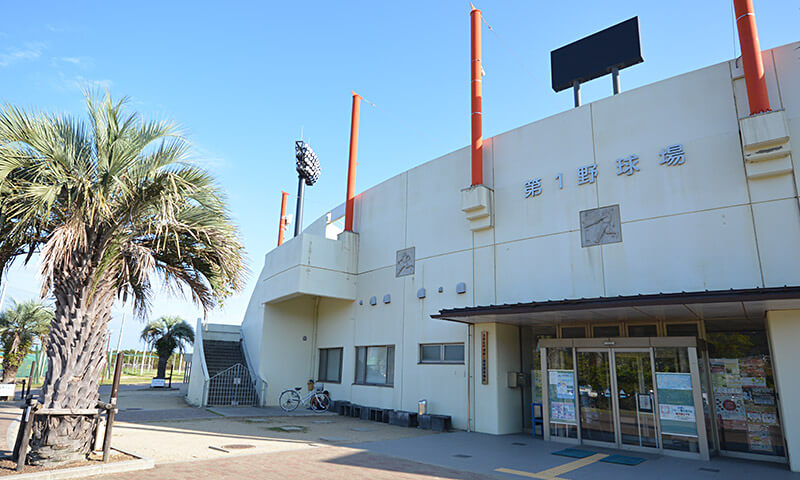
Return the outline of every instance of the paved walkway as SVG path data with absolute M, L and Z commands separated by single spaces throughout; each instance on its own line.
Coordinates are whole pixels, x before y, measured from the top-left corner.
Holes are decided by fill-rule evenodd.
M 493 476 L 505 479 L 544 478 L 546 470 L 563 469 L 563 466 L 575 462 L 575 459 L 555 455 L 551 453 L 570 446 L 536 439 L 528 435 L 494 435 L 460 432 L 446 434 L 408 439 L 400 439 L 349 445 L 376 454 L 382 454 L 429 464 Z M 613 479 L 618 480 L 705 479 L 728 480 L 800 480 L 800 473 L 791 473 L 785 464 L 748 461 L 715 456 L 710 462 L 657 455 L 582 446 L 578 448 L 604 454 L 616 454 L 646 458 L 644 462 L 636 466 L 630 466 L 594 461 L 585 465 L 576 462 L 564 473 L 548 477 L 575 480 Z M 503 473 L 509 470 L 522 473 L 517 474 Z
M 339 480 L 367 479 L 376 480 L 397 480 L 401 479 L 420 480 L 445 479 L 490 480 L 491 476 L 421 463 L 344 447 L 327 446 L 294 451 L 254 455 L 241 455 L 223 459 L 161 464 L 152 470 L 94 477 L 99 480 L 133 480 L 157 478 L 174 480 L 183 479 L 201 480 L 208 479 L 268 479 Z
M 510 435 L 500 436 L 461 432 L 440 434 L 341 417 L 299 411 L 289 419 L 277 408 L 229 407 L 191 408 L 186 405 L 181 391 L 154 391 L 142 386 L 125 386 L 120 393 L 120 422 L 114 432 L 114 444 L 162 461 L 154 470 L 100 477 L 111 480 L 162 478 L 179 479 L 255 478 L 342 479 L 518 479 L 529 478 L 575 480 L 610 478 L 616 480 L 705 479 L 728 480 L 800 480 L 800 473 L 790 473 L 785 465 L 715 457 L 710 462 L 581 446 L 597 454 L 581 460 L 552 455 L 566 445 L 535 439 L 528 435 Z M 8 403 L 0 407 L 0 433 L 7 432 L 7 447 L 11 445 L 21 409 L 16 405 Z M 632 466 L 599 462 L 606 454 L 616 454 L 646 458 L 642 464 Z M 163 420 L 181 420 L 173 425 Z M 229 447 L 228 453 L 216 447 Z M 244 451 L 233 447 L 252 447 Z
M 338 416 L 333 412 L 317 413 L 310 410 L 302 409 L 287 413 L 278 407 L 236 407 L 174 408 L 153 410 L 136 408 L 126 409 L 122 405 L 116 419 L 121 422 L 142 423 L 157 422 L 177 420 L 199 420 L 223 417 L 236 418 L 259 417 L 315 417 Z
M 447 434 L 375 442 L 346 446 L 318 446 L 299 450 L 250 455 L 240 455 L 211 460 L 166 463 L 156 466 L 155 470 L 97 477 L 108 480 L 130 480 L 151 478 L 192 479 L 230 478 L 235 479 L 383 479 L 488 479 L 503 480 L 533 478 L 556 480 L 594 480 L 598 479 L 631 480 L 687 479 L 746 480 L 799 480 L 800 474 L 790 472 L 783 465 L 716 457 L 709 462 L 586 447 L 579 448 L 598 452 L 595 456 L 579 460 L 553 455 L 554 451 L 562 449 L 563 445 L 537 440 L 525 435 L 499 436 L 458 432 Z M 644 462 L 635 466 L 618 465 L 599 462 L 605 455 L 615 453 L 646 458 Z

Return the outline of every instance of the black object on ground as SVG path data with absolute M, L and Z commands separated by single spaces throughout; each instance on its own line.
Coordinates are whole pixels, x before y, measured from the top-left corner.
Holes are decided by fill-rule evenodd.
M 390 423 L 391 414 L 395 411 L 392 409 L 384 409 L 382 412 L 382 417 L 381 422 L 384 423 Z
M 360 412 L 360 416 L 359 418 L 363 420 L 370 420 L 371 413 L 372 409 L 372 407 L 370 407 L 362 406 Z
M 418 415 L 416 412 L 400 411 L 395 411 L 390 414 L 390 424 L 393 425 L 407 427 L 416 427 L 418 424 Z

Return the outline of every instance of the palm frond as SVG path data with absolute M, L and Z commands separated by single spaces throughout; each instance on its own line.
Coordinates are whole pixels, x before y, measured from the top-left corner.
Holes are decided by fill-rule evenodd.
M 88 123 L 71 117 L 30 112 L 10 104 L 0 108 L 0 194 L 4 204 L 0 213 L 0 232 L 14 239 L 15 252 L 42 249 L 43 295 L 68 280 L 75 283 L 78 272 L 67 271 L 77 257 L 87 276 L 78 280 L 90 283 L 91 290 L 111 288 L 123 301 L 132 298 L 137 315 L 146 315 L 152 294 L 152 275 L 157 275 L 175 294 L 187 290 L 193 300 L 205 310 L 213 308 L 222 298 L 243 287 L 247 272 L 242 245 L 226 205 L 226 199 L 212 175 L 188 161 L 191 147 L 175 124 L 165 120 L 147 120 L 127 109 L 127 99 L 114 100 L 108 92 L 85 92 Z

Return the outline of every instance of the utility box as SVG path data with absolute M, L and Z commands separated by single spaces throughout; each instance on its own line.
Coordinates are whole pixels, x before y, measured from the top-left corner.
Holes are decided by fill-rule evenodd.
M 509 388 L 517 388 L 521 387 L 525 385 L 525 378 L 524 373 L 520 372 L 507 372 L 507 383 Z

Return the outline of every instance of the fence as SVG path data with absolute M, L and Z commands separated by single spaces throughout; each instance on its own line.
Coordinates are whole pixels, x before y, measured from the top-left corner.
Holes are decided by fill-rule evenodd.
M 257 405 L 257 395 L 250 376 L 248 368 L 241 363 L 237 363 L 211 377 L 208 382 L 208 390 L 207 405 L 212 406 L 231 405 L 229 406 L 248 405 Z
M 158 356 L 150 352 L 137 351 L 133 352 L 123 353 L 123 366 L 122 375 L 127 376 L 137 376 L 154 377 L 157 371 Z M 47 357 L 40 345 L 34 345 L 31 352 L 24 357 L 17 371 L 16 378 L 21 379 L 27 379 L 32 375 L 34 384 L 38 384 L 47 371 Z M 184 382 L 188 381 L 188 369 L 190 362 L 191 354 L 176 353 L 171 356 L 167 364 L 167 375 L 170 371 L 170 366 L 173 366 L 173 378 L 178 379 L 183 378 Z M 115 352 L 108 351 L 106 366 L 103 373 L 103 380 L 111 380 L 115 354 Z M 2 352 L 0 352 L 0 360 L 2 360 Z

